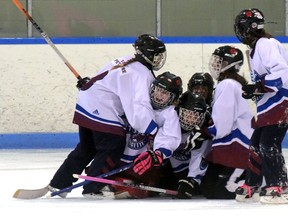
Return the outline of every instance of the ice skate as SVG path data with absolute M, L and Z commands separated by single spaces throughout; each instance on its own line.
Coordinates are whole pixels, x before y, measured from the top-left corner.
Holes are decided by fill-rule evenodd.
M 258 202 L 260 199 L 259 193 L 260 193 L 259 187 L 255 186 L 249 186 L 245 184 L 243 184 L 243 185 L 237 188 L 235 192 L 236 194 L 236 201 L 241 202 Z

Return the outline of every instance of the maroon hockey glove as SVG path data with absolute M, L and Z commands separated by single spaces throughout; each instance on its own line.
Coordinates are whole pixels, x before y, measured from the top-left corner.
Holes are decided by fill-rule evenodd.
M 156 167 L 162 165 L 163 160 L 163 156 L 161 152 L 156 150 L 156 151 L 149 150 L 140 154 L 134 161 L 134 166 L 133 168 L 134 172 L 140 175 L 144 174 L 146 171 L 153 167 Z

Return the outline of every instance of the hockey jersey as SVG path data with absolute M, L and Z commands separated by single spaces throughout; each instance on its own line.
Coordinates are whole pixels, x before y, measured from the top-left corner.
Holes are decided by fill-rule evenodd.
M 208 165 L 205 158 L 210 151 L 211 149 L 211 140 L 204 140 L 200 148 L 196 149 L 194 149 L 190 152 L 184 151 L 175 151 L 170 159 L 171 166 L 173 170 L 174 174 L 182 171 L 186 169 L 188 169 L 188 177 L 191 177 L 200 185 L 202 179 L 205 174 L 208 167 Z M 190 133 L 182 133 L 182 139 L 181 143 L 185 143 Z
M 127 133 L 127 138 L 126 147 L 122 156 L 121 161 L 128 163 L 132 162 L 138 155 L 150 149 L 155 150 L 159 150 L 163 153 L 164 159 L 169 158 L 172 154 L 172 152 L 176 150 L 179 146 L 181 141 L 181 131 L 179 122 L 179 118 L 175 109 L 174 104 L 164 109 L 153 111 L 155 112 L 156 122 L 159 128 L 155 137 L 150 144 L 149 136 L 148 138 L 145 134 L 138 133 L 137 131 L 133 130 L 129 133 Z
M 113 66 L 118 65 L 132 58 L 133 57 L 126 56 L 115 60 L 107 65 L 102 69 L 80 90 L 77 101 L 76 108 L 73 120 L 73 123 L 92 130 L 124 136 L 126 135 L 125 130 L 126 126 L 124 122 L 123 116 L 125 116 L 132 127 L 141 133 L 151 134 L 154 135 L 158 129 L 155 120 L 154 112 L 150 103 L 149 89 L 155 78 L 154 74 L 145 66 L 138 61 L 113 69 Z
M 212 144 L 212 149 L 207 158 L 211 162 L 234 168 L 246 169 L 248 165 L 248 152 L 250 141 L 253 131 L 251 126 L 251 122 L 253 115 L 249 107 L 248 101 L 242 97 L 242 88 L 240 83 L 232 79 L 225 79 L 219 82 L 215 90 L 214 97 L 212 104 L 212 117 L 214 124 L 208 128 L 210 134 L 213 135 Z
M 265 90 L 269 90 L 260 97 L 258 97 L 257 103 L 257 116 L 256 125 L 259 127 L 284 123 L 288 123 L 288 57 L 288 53 L 278 40 L 271 38 L 260 38 L 257 42 L 255 48 L 251 50 L 249 55 L 252 72 L 254 78 L 256 82 L 261 81 L 265 86 Z

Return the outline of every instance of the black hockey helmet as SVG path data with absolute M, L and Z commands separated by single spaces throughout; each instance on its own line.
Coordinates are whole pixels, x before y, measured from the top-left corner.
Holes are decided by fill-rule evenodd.
M 164 43 L 159 39 L 156 37 L 149 34 L 143 34 L 138 37 L 133 45 L 135 49 L 137 54 L 141 56 L 145 59 L 145 61 L 152 65 L 152 69 L 157 71 L 157 70 L 161 69 L 164 65 L 166 60 L 166 47 Z
M 207 88 L 207 93 L 206 91 L 204 95 L 202 92 L 202 96 L 206 99 L 206 103 L 210 104 L 212 100 L 214 87 L 214 81 L 212 77 L 209 73 L 205 72 L 198 72 L 194 73 L 188 82 L 188 86 L 187 87 L 188 90 L 193 93 L 197 93 L 201 94 L 201 92 L 198 88 L 199 86 L 203 86 Z
M 239 72 L 240 69 L 243 64 L 244 60 L 242 51 L 241 50 L 237 48 L 232 46 L 226 45 L 227 46 L 222 46 L 216 49 L 215 50 L 212 54 L 209 63 L 209 69 L 212 76 L 217 80 L 218 80 L 220 73 L 227 71 L 234 71 Z
M 204 97 L 203 97 L 199 94 L 194 94 L 189 91 L 184 92 L 179 98 L 179 102 L 176 109 L 178 113 L 182 130 L 187 131 L 187 132 L 193 130 L 193 128 L 198 127 L 200 128 L 203 124 L 205 119 L 207 108 L 207 106 Z
M 234 26 L 234 31 L 236 36 L 241 43 L 249 45 L 251 36 L 256 36 L 257 38 L 257 33 L 263 29 L 265 21 L 263 13 L 258 9 L 256 8 L 250 8 L 252 9 L 247 9 L 243 10 L 236 16 Z
M 150 93 L 151 102 L 154 109 L 162 109 L 169 105 L 170 105 L 176 100 L 177 100 L 182 93 L 183 89 L 182 84 L 182 79 L 178 76 L 167 71 L 157 76 L 155 80 L 153 82 L 151 86 Z M 164 95 L 168 96 L 166 97 L 166 99 Z

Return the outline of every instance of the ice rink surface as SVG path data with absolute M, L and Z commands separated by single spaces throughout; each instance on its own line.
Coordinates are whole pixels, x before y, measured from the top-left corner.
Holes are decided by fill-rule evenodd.
M 0 163 L 1 189 L 0 197 L 1 215 L 8 215 L 14 216 L 18 215 L 37 216 L 55 215 L 60 216 L 85 216 L 89 215 L 98 216 L 108 215 L 147 216 L 196 216 L 204 214 L 207 215 L 225 215 L 236 216 L 234 215 L 249 216 L 278 215 L 288 213 L 288 204 L 276 205 L 265 205 L 258 203 L 239 203 L 233 200 L 214 200 L 200 199 L 184 200 L 166 199 L 118 200 L 89 200 L 81 196 L 82 187 L 73 190 L 66 199 L 56 197 L 50 198 L 45 197 L 31 200 L 24 200 L 16 199 L 12 197 L 14 193 L 17 189 L 36 189 L 41 188 L 47 185 L 55 172 L 72 149 L 57 149 L 49 150 L 43 149 L 41 150 L 0 150 Z M 286 161 L 288 161 L 288 149 L 284 150 Z

